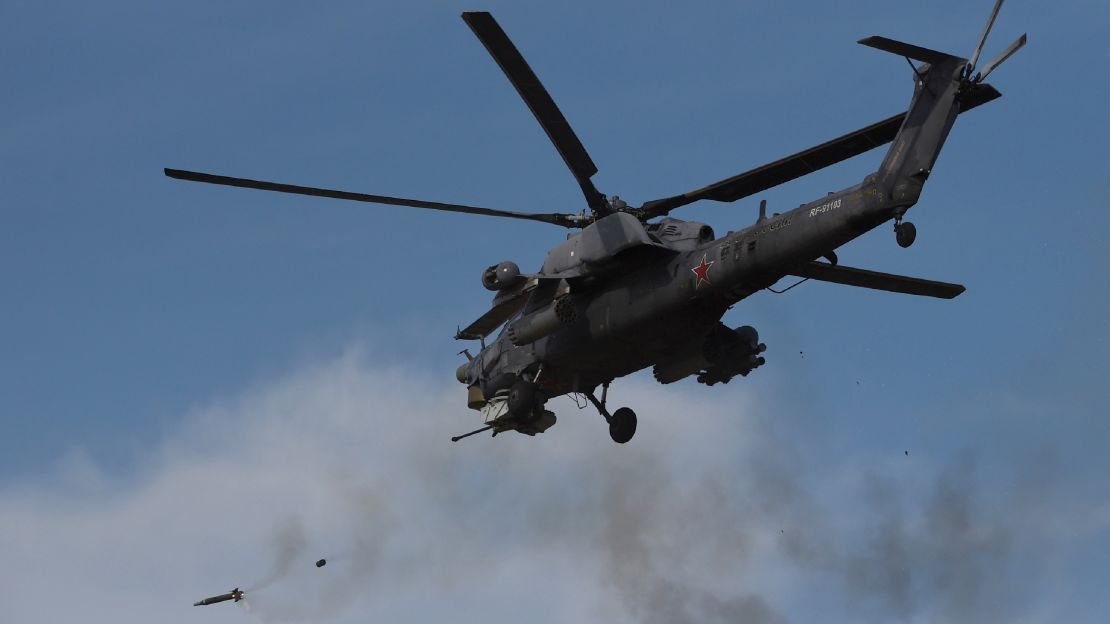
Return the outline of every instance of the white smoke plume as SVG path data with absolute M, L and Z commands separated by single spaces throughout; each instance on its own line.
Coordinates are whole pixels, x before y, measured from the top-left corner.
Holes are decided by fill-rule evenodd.
M 370 366 L 356 351 L 189 414 L 180 429 L 150 448 L 133 473 L 107 476 L 90 459 L 69 459 L 53 477 L 5 484 L 0 489 L 0 598 L 6 621 L 159 622 L 219 622 L 421 621 L 642 622 L 966 621 L 1020 616 L 1045 605 L 1031 590 L 1046 553 L 1014 545 L 1045 542 L 1043 527 L 1029 520 L 1043 511 L 1032 489 L 1017 478 L 1010 496 L 988 496 L 977 486 L 974 460 L 940 463 L 897 455 L 898 461 L 861 456 L 815 467 L 760 419 L 760 397 L 740 384 L 714 390 L 626 381 L 611 400 L 636 407 L 642 422 L 636 438 L 626 446 L 613 445 L 599 416 L 560 399 L 558 425 L 533 440 L 516 434 L 451 443 L 449 436 L 476 426 L 475 413 L 463 409 L 463 387 L 411 371 Z M 194 600 L 257 580 L 248 593 L 249 611 L 225 605 L 191 607 Z M 330 564 L 317 569 L 313 562 L 326 555 Z

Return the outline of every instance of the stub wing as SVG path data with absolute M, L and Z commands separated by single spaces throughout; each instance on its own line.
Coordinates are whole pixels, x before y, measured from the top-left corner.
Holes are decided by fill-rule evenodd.
M 813 261 L 790 270 L 791 275 L 840 284 L 899 293 L 948 299 L 952 299 L 965 291 L 965 287 L 961 285 L 848 267 Z
M 499 295 L 495 300 L 489 311 L 484 314 L 465 328 L 458 331 L 455 337 L 458 340 L 477 340 L 482 339 L 494 332 L 499 327 L 520 312 L 537 286 L 537 280 L 529 279 L 523 286 L 503 296 Z

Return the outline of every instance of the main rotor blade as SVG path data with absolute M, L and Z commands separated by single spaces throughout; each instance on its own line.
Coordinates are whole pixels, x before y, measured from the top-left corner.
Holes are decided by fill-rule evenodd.
M 993 10 L 977 45 L 969 62 L 969 67 L 973 69 L 975 67 L 989 33 L 999 13 L 1003 0 L 996 0 Z
M 166 168 L 165 175 L 172 178 L 205 183 L 286 193 L 419 208 L 464 213 L 538 221 L 570 228 L 583 226 L 583 221 L 589 221 L 579 215 L 555 213 L 549 214 L 533 214 L 462 205 L 367 194 L 232 177 Z
M 608 212 L 608 204 L 605 198 L 596 188 L 590 179 L 598 169 L 548 92 L 504 31 L 488 12 L 463 12 L 462 18 L 487 49 L 534 115 L 578 182 L 589 206 L 594 210 L 604 214 Z
M 644 220 L 667 214 L 671 210 L 704 199 L 722 202 L 732 202 L 795 179 L 863 153 L 893 140 L 905 119 L 906 113 L 900 113 L 866 127 L 770 163 L 683 194 L 649 201 L 640 207 L 639 216 Z M 976 84 L 963 97 L 960 110 L 961 114 L 1002 95 L 990 85 Z
M 900 113 L 854 132 L 842 136 L 817 146 L 683 194 L 647 202 L 641 208 L 644 220 L 666 214 L 671 210 L 704 199 L 725 202 L 731 202 L 792 180 L 867 151 L 892 140 L 905 118 L 905 113 Z
M 981 82 L 998 66 L 1006 60 L 1027 43 L 1027 34 L 1023 34 L 996 58 L 985 65 L 983 70 L 978 73 L 976 77 L 976 82 Z

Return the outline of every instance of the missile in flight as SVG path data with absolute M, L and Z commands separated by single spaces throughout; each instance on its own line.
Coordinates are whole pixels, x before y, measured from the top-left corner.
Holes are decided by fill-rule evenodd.
M 226 601 L 231 600 L 238 602 L 244 598 L 244 592 L 237 587 L 230 592 L 223 594 L 206 598 L 195 603 L 194 606 L 204 606 Z

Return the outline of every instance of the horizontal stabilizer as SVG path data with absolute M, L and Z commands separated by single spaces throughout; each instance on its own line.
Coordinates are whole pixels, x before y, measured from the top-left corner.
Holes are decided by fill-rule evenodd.
M 839 284 L 914 295 L 951 299 L 963 293 L 965 289 L 963 285 L 921 279 L 848 267 L 813 261 L 791 270 L 791 275 Z
M 879 36 L 871 36 L 858 41 L 860 44 L 931 64 L 937 64 L 949 59 L 958 57 L 918 46 Z

